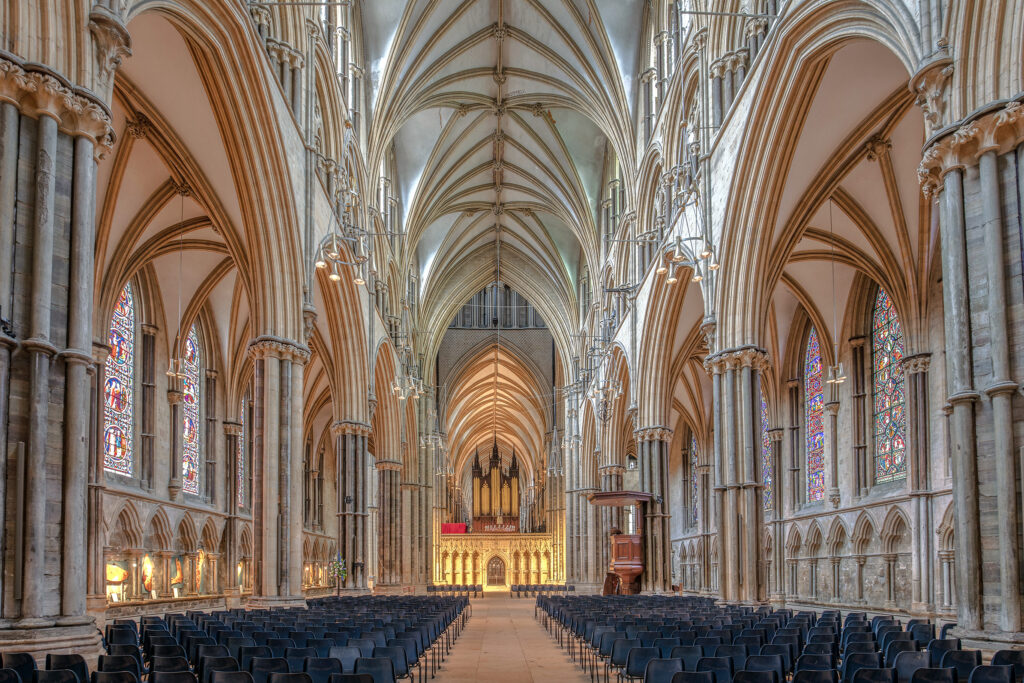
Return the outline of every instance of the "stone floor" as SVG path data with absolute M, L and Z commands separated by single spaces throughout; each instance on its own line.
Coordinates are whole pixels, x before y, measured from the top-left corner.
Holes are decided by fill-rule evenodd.
M 437 683 L 475 682 L 496 683 L 508 682 L 577 683 L 590 682 L 590 677 L 578 667 L 547 633 L 539 621 L 534 619 L 534 600 L 489 594 L 484 598 L 472 601 L 472 617 L 437 676 Z

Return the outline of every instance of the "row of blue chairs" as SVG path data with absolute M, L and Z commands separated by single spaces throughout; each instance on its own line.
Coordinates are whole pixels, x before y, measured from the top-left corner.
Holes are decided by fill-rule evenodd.
M 357 598 L 317 599 L 306 609 L 296 609 L 171 613 L 163 617 L 147 616 L 138 620 L 118 620 L 108 625 L 103 634 L 107 654 L 100 656 L 98 670 L 90 673 L 84 659 L 76 655 L 47 655 L 47 671 L 37 671 L 35 661 L 28 653 L 5 653 L 0 664 L 12 671 L 5 683 L 33 683 L 41 678 L 46 683 L 129 683 L 149 680 L 153 683 L 270 683 L 274 675 L 277 683 L 337 683 L 340 676 L 369 675 L 374 683 L 392 683 L 397 679 L 433 676 L 468 619 L 468 599 L 464 597 L 413 596 L 367 597 Z

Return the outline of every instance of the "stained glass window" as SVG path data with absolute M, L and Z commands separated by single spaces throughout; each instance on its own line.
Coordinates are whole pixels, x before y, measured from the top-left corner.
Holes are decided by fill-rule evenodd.
M 201 360 L 196 326 L 193 325 L 185 341 L 183 360 L 184 376 L 182 382 L 183 422 L 182 487 L 186 493 L 199 494 L 199 452 L 200 430 L 199 404 L 200 394 L 200 370 Z
M 901 365 L 904 354 L 904 346 L 901 325 L 892 301 L 884 289 L 879 288 L 874 305 L 872 319 L 872 344 L 875 464 L 875 481 L 881 483 L 906 477 L 905 444 L 905 394 L 904 377 Z
M 763 390 L 760 393 L 761 444 L 762 450 L 762 464 L 763 501 L 765 510 L 772 510 L 773 480 L 773 476 L 771 460 L 771 448 L 768 423 L 767 405 Z
M 122 475 L 131 476 L 133 471 L 133 424 L 135 361 L 135 331 L 136 319 L 133 295 L 130 284 L 126 284 L 115 305 L 108 334 L 109 355 L 105 363 L 106 379 L 104 389 L 104 469 Z
M 690 459 L 691 485 L 691 493 L 692 521 L 695 526 L 698 519 L 698 450 L 695 435 L 691 434 Z
M 806 415 L 807 461 L 806 473 L 807 477 L 807 501 L 817 501 L 823 499 L 824 489 L 824 399 L 822 373 L 822 365 L 819 340 L 816 329 L 812 327 L 808 339 L 804 362 L 804 383 Z
M 242 509 L 245 505 L 245 499 L 246 495 L 245 488 L 246 447 L 245 400 L 242 399 L 240 409 L 240 434 L 238 438 L 238 447 L 236 473 L 237 501 L 237 506 Z

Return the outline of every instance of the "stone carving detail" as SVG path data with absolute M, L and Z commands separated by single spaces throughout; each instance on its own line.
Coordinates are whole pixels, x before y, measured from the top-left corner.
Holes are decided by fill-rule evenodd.
M 106 108 L 90 94 L 79 91 L 66 84 L 62 79 L 38 66 L 27 67 L 14 61 L 0 57 L 0 99 L 13 103 L 29 114 L 44 112 L 57 120 L 61 130 L 69 134 L 90 138 L 96 145 L 94 153 L 98 160 L 104 158 L 113 146 L 115 138 L 109 113 Z
M 916 104 L 923 110 L 929 133 L 933 132 L 941 126 L 946 106 L 946 88 L 953 72 L 952 60 L 944 59 L 937 62 L 922 71 L 911 81 L 910 86 L 916 97 Z
M 886 138 L 881 135 L 875 135 L 868 139 L 865 144 L 866 154 L 867 159 L 871 161 L 877 161 L 886 153 L 892 148 L 892 143 L 891 139 Z
M 297 363 L 304 364 L 308 361 L 310 354 L 308 347 L 286 339 L 269 336 L 261 336 L 249 344 L 249 353 L 254 359 L 268 357 L 275 357 L 290 360 Z
M 918 169 L 919 181 L 926 196 L 933 196 L 941 186 L 943 174 L 953 169 L 974 164 L 982 153 L 992 150 L 1002 153 L 1008 152 L 1024 139 L 1024 106 L 1014 100 L 1001 109 L 965 123 L 952 133 L 937 141 L 925 151 Z
M 114 73 L 121 64 L 124 57 L 131 56 L 131 39 L 120 15 L 98 3 L 91 10 L 89 16 L 89 28 L 92 33 L 96 48 L 96 90 L 104 97 L 109 99 L 113 87 Z

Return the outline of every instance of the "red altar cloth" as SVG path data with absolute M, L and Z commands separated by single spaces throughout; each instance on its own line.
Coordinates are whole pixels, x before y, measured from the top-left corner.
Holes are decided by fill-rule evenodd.
M 465 523 L 442 523 L 442 528 L 441 530 L 442 534 L 463 534 L 467 533 L 467 528 Z

